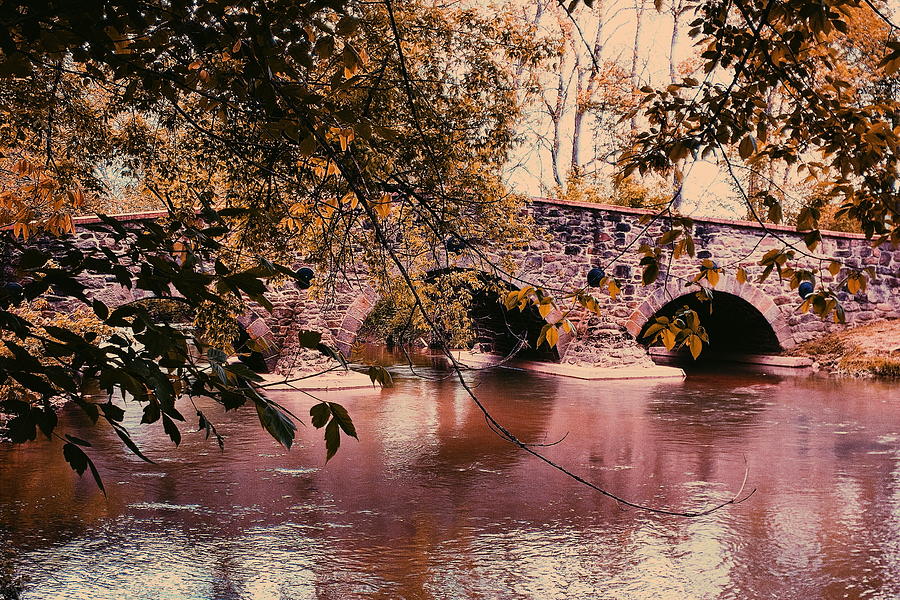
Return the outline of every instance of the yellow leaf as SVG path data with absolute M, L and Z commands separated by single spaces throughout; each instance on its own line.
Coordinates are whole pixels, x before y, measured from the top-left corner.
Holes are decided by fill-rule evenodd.
M 70 214 L 66 214 L 63 219 L 64 223 L 63 227 L 65 232 L 71 234 L 75 234 L 75 227 L 73 218 Z
M 841 269 L 841 264 L 837 261 L 831 261 L 828 267 L 828 269 L 832 276 L 837 276 Z
M 361 58 L 355 48 L 350 44 L 345 44 L 342 54 L 342 59 L 344 67 L 344 75 L 346 79 L 349 79 L 358 73 L 361 61 Z
M 847 281 L 847 285 L 848 291 L 852 294 L 856 294 L 860 289 L 860 283 L 856 275 L 854 275 L 849 277 Z
M 613 300 L 616 300 L 621 291 L 619 287 L 616 282 L 612 279 L 610 279 L 608 284 L 608 288 L 610 295 Z
M 539 314 L 542 318 L 546 319 L 548 315 L 552 312 L 553 308 L 553 304 L 550 302 L 542 302 L 538 307 Z
M 512 310 L 518 304 L 519 300 L 519 296 L 518 291 L 510 291 L 507 295 L 505 299 L 504 304 L 507 310 Z
M 392 200 L 390 194 L 386 193 L 375 203 L 374 209 L 377 215 L 383 219 L 387 219 L 390 215 L 392 210 Z
M 747 279 L 747 273 L 743 267 L 739 267 L 736 272 L 736 278 L 738 282 L 742 284 L 746 283 Z
M 691 335 L 688 339 L 688 345 L 692 355 L 692 357 L 696 360 L 700 354 L 702 350 L 702 340 L 696 335 Z
M 346 151 L 350 144 L 355 138 L 355 134 L 353 129 L 348 127 L 340 130 L 339 136 L 342 150 Z
M 675 333 L 668 328 L 661 331 L 660 336 L 663 343 L 666 349 L 671 351 L 674 347 L 675 343 Z
M 551 348 L 555 346 L 559 339 L 559 334 L 558 329 L 554 326 L 550 326 L 547 330 L 545 335 L 545 339 L 547 343 Z
M 317 143 L 312 135 L 305 138 L 298 146 L 298 150 L 301 154 L 305 156 L 310 157 L 314 155 L 317 147 Z M 305 162 L 303 161 L 298 161 L 298 166 L 304 166 Z
M 756 144 L 755 139 L 750 135 L 746 135 L 740 143 L 738 148 L 739 154 L 742 159 L 746 159 L 750 157 L 756 150 Z
M 715 287 L 719 280 L 719 275 L 716 269 L 710 269 L 706 271 L 707 279 L 712 286 Z

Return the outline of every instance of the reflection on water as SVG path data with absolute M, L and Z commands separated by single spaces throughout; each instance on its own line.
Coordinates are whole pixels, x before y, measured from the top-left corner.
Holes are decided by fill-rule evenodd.
M 496 417 L 524 441 L 545 443 L 568 437 L 545 452 L 598 484 L 636 501 L 689 510 L 727 499 L 739 486 L 747 463 L 756 493 L 747 503 L 698 519 L 661 517 L 622 508 L 531 459 L 494 435 L 454 378 L 424 379 L 400 375 L 394 389 L 334 393 L 327 396 L 348 406 L 360 432 L 360 442 L 348 441 L 326 466 L 320 432 L 301 426 L 296 448 L 285 452 L 261 430 L 251 410 L 217 414 L 216 427 L 227 436 L 225 452 L 198 434 L 187 434 L 177 450 L 159 432 L 141 431 L 137 410 L 127 424 L 155 466 L 121 454 L 116 436 L 92 431 L 75 410 L 64 416 L 64 431 L 90 439 L 110 496 L 104 500 L 89 479 L 74 478 L 53 442 L 0 449 L 0 541 L 13 550 L 16 569 L 31 579 L 25 599 L 105 599 L 560 598 L 900 598 L 900 408 L 895 387 L 882 384 L 745 375 L 691 377 L 683 382 L 586 382 L 498 370 L 467 376 Z M 283 393 L 277 399 L 301 415 L 311 402 L 306 396 Z M 432 377 L 446 374 L 424 362 L 418 371 Z

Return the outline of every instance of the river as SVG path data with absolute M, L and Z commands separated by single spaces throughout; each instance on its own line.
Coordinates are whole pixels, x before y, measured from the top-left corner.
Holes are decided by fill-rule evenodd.
M 417 377 L 397 367 L 396 387 L 320 394 L 349 408 L 361 440 L 346 439 L 336 457 L 325 465 L 321 430 L 300 426 L 295 448 L 285 451 L 262 431 L 251 408 L 210 414 L 227 443 L 224 450 L 185 427 L 183 443 L 176 450 L 157 427 L 147 431 L 138 426 L 140 411 L 129 411 L 125 421 L 141 448 L 158 463 L 147 464 L 124 452 L 109 428 L 93 431 L 77 411 L 66 410 L 60 430 L 88 439 L 109 494 L 105 500 L 87 475 L 80 480 L 62 459 L 59 442 L 0 447 L 0 572 L 27 578 L 24 599 L 211 599 L 581 599 L 858 598 L 897 599 L 900 593 L 900 386 L 881 383 L 755 374 L 698 373 L 681 380 L 589 382 L 500 369 L 465 375 L 495 417 L 527 443 L 562 442 L 540 450 L 594 483 L 637 502 L 681 510 L 703 508 L 733 496 L 749 468 L 747 491 L 757 490 L 748 501 L 696 519 L 662 516 L 622 507 L 533 459 L 495 435 L 457 381 L 438 365 L 420 357 Z M 293 391 L 272 395 L 302 415 L 314 401 Z

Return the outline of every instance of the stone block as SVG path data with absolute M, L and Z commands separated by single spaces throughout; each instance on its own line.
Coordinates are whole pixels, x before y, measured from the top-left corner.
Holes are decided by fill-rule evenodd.
M 257 318 L 248 325 L 246 327 L 247 332 L 251 338 L 255 338 L 262 337 L 270 333 L 270 329 L 266 322 L 261 318 Z

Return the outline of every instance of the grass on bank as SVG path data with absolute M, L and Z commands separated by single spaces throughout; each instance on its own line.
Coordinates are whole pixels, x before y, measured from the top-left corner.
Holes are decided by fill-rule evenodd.
M 900 320 L 890 320 L 849 328 L 828 334 L 800 345 L 791 351 L 792 355 L 809 357 L 817 361 L 820 367 L 836 374 L 858 377 L 900 378 Z

